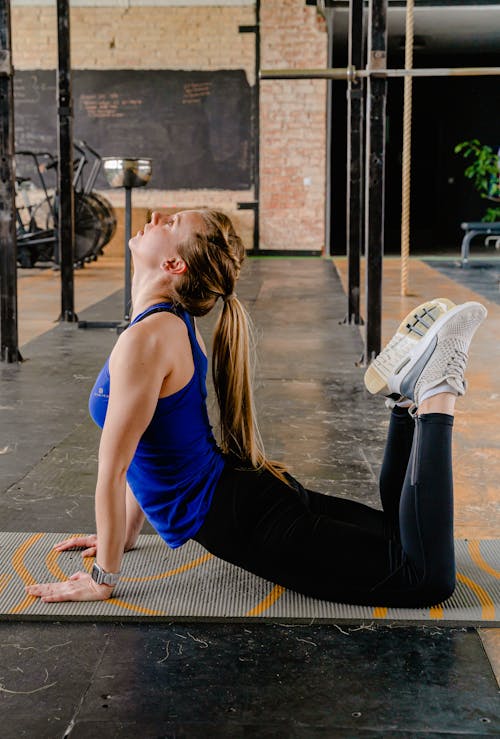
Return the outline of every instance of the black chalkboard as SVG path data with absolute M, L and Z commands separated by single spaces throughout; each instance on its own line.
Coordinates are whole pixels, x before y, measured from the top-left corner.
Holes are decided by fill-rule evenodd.
M 84 139 L 103 156 L 132 157 L 151 157 L 153 161 L 153 175 L 148 186 L 160 189 L 249 189 L 252 185 L 252 91 L 243 70 L 224 70 L 208 72 L 151 70 L 73 70 L 74 126 L 75 140 Z M 53 70 L 15 71 L 14 81 L 16 149 L 48 150 L 56 154 L 56 76 Z M 96 185 L 99 189 L 108 187 L 101 175 Z

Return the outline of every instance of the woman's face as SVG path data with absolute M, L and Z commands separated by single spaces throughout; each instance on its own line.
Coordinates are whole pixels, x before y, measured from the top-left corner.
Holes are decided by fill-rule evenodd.
M 167 216 L 155 211 L 152 214 L 151 220 L 129 240 L 129 247 L 134 257 L 134 264 L 143 263 L 155 267 L 178 256 L 177 246 L 188 239 L 195 232 L 202 232 L 205 228 L 204 221 L 199 211 L 193 210 L 186 210 Z

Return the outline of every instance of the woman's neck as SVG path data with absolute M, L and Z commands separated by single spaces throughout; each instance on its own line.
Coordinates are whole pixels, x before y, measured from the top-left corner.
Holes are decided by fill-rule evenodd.
M 164 302 L 168 302 L 172 299 L 166 294 L 164 290 L 155 289 L 155 286 L 145 286 L 135 285 L 132 281 L 132 313 L 131 318 L 132 320 L 149 307 L 156 304 Z

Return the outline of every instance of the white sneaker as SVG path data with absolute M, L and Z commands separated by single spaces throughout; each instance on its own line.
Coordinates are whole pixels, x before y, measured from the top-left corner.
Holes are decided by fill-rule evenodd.
M 379 355 L 375 358 L 366 371 L 364 378 L 365 385 L 372 394 L 380 393 L 389 397 L 388 405 L 392 407 L 396 402 L 404 399 L 401 394 L 389 389 L 387 382 L 389 376 L 393 374 L 400 364 L 406 362 L 408 356 L 424 337 L 432 326 L 448 311 L 456 306 L 453 302 L 443 297 L 425 302 L 414 309 L 403 319 L 395 334 Z
M 462 308 L 440 326 L 437 333 L 434 351 L 428 355 L 427 361 L 419 360 L 401 383 L 405 393 L 409 392 L 417 407 L 425 397 L 426 393 L 442 383 L 447 383 L 460 396 L 465 394 L 466 388 L 466 382 L 464 377 L 468 356 L 468 350 L 475 332 L 487 315 L 487 310 L 482 304 L 475 302 L 469 302 L 456 308 Z M 422 368 L 419 375 L 417 364 Z
M 373 363 L 382 358 L 375 370 L 378 376 L 380 389 L 375 391 L 394 397 L 398 395 L 412 400 L 417 407 L 426 392 L 445 382 L 461 396 L 465 393 L 464 373 L 468 356 L 467 352 L 474 333 L 487 314 L 486 309 L 479 302 L 470 302 L 452 307 L 442 313 L 434 323 L 418 338 L 409 340 L 410 328 L 406 340 L 400 340 L 388 354 L 385 348 Z

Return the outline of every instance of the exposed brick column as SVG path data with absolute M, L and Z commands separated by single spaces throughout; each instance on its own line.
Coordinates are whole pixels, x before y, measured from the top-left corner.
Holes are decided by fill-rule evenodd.
M 326 84 L 323 80 L 262 81 L 261 90 L 261 248 L 284 249 L 324 249 L 326 127 Z M 317 68 L 327 66 L 327 35 L 323 19 L 318 14 L 316 8 L 305 5 L 303 0 L 262 0 L 261 13 L 262 55 L 262 68 Z

